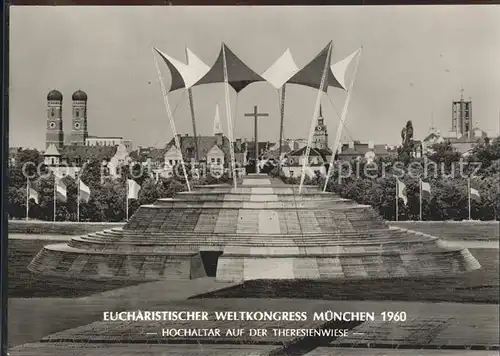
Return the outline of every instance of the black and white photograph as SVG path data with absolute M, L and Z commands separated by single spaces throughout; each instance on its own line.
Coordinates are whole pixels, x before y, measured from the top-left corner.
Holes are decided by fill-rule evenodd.
M 499 356 L 500 114 L 500 6 L 427 5 L 411 6 L 11 6 L 9 18 L 8 285 L 8 356 Z

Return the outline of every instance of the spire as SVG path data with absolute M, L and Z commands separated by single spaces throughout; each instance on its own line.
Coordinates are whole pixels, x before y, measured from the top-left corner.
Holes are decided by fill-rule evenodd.
M 464 99 L 464 95 L 463 97 L 464 91 L 463 85 L 462 84 L 461 91 L 461 101 L 465 100 Z
M 216 104 L 216 108 L 214 120 L 213 129 L 213 136 L 215 136 L 223 133 L 221 127 L 220 117 L 219 112 L 219 106 L 220 105 Z
M 323 117 L 322 112 L 322 106 L 320 103 L 319 113 L 319 117 L 322 118 Z

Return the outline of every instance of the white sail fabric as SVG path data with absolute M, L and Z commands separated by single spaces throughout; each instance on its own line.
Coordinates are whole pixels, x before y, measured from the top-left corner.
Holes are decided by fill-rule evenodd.
M 263 78 L 277 89 L 281 88 L 285 83 L 299 71 L 299 69 L 296 64 L 291 53 L 290 49 L 286 49 L 286 51 L 265 71 L 262 75 Z
M 169 91 L 173 91 L 177 89 L 184 88 L 189 89 L 209 71 L 210 67 L 199 58 L 188 48 L 186 48 L 186 52 L 187 64 L 181 62 L 169 56 L 155 47 L 154 49 L 162 58 L 169 68 L 171 76 L 171 83 Z
M 347 83 L 346 85 L 347 79 L 347 71 L 350 64 L 355 57 L 359 54 L 361 49 L 358 49 L 347 57 L 340 61 L 333 64 L 330 68 L 332 73 L 344 90 L 348 90 Z

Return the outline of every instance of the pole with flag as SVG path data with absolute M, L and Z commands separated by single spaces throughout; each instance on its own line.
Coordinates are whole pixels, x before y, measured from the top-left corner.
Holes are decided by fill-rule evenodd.
M 79 174 L 78 185 L 78 201 L 77 218 L 79 222 L 80 216 L 80 201 L 82 200 L 88 203 L 90 199 L 90 188 L 82 182 L 81 177 Z
M 53 206 L 53 221 L 56 222 L 56 210 L 57 190 L 57 178 L 55 174 L 54 175 L 54 192 L 53 201 L 54 199 Z
M 80 186 L 81 178 L 79 172 L 75 173 L 77 174 L 77 222 L 79 222 L 80 218 Z
M 396 186 L 395 203 L 395 220 L 397 223 L 399 214 L 398 204 L 399 194 L 398 195 L 399 189 L 399 181 L 396 177 Z
M 468 179 L 468 217 L 470 221 L 471 219 L 471 200 L 472 196 L 473 196 L 478 199 L 481 199 L 480 194 L 478 190 L 474 188 L 472 188 L 470 176 Z
M 56 219 L 56 211 L 57 199 L 59 199 L 63 202 L 67 202 L 67 190 L 66 186 L 62 181 L 60 178 L 59 179 L 55 173 L 54 176 L 54 216 L 53 218 L 55 223 Z
M 470 178 L 468 178 L 468 220 L 471 220 L 471 189 Z
M 127 179 L 126 182 L 126 221 L 130 220 L 129 219 L 129 199 L 138 199 L 138 194 L 141 187 L 138 183 L 131 179 Z
M 420 189 L 419 194 L 419 220 L 422 221 L 422 181 L 420 178 L 419 183 L 420 183 L 419 186 Z
M 28 177 L 27 179 L 27 186 L 26 203 L 26 220 L 28 220 L 29 214 L 29 208 L 30 190 L 30 182 Z
M 39 197 L 38 193 L 34 188 L 32 185 L 32 184 L 28 177 L 27 180 L 27 196 L 26 201 L 27 205 L 26 210 L 26 220 L 28 220 L 29 214 L 29 203 L 30 199 L 33 199 L 37 205 L 38 203 L 39 205 Z
M 420 221 L 424 220 L 423 219 L 423 197 L 424 193 L 426 193 L 430 195 L 431 191 L 430 183 L 422 181 L 422 179 L 420 179 Z
M 400 197 L 403 201 L 406 206 L 408 202 L 405 189 L 406 189 L 406 185 L 402 182 L 396 177 L 396 221 L 398 221 L 399 217 L 399 210 L 398 201 Z

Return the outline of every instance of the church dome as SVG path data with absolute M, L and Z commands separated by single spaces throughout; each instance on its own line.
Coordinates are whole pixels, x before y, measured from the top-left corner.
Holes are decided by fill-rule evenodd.
M 48 101 L 61 101 L 63 100 L 63 96 L 61 92 L 57 90 L 53 89 L 55 90 L 52 90 L 48 93 L 47 98 Z
M 87 94 L 85 92 L 81 90 L 77 90 L 77 91 L 73 93 L 72 98 L 73 101 L 87 101 Z

